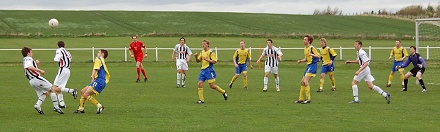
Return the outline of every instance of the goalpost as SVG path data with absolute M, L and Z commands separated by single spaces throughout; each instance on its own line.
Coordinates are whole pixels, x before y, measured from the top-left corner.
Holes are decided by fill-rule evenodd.
M 430 18 L 428 19 L 416 19 L 416 23 L 415 24 L 416 28 L 415 35 L 415 39 L 416 43 L 417 51 L 426 61 L 427 59 L 427 66 L 426 71 L 422 78 L 429 84 L 436 85 L 440 85 L 440 81 L 437 80 L 438 75 L 440 75 L 440 70 L 439 72 L 440 64 L 440 18 Z M 429 85 L 428 88 L 429 90 Z

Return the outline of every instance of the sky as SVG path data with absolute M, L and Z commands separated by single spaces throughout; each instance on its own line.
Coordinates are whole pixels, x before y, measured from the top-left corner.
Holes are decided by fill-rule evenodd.
M 136 11 L 189 11 L 212 12 L 234 12 L 257 13 L 291 14 L 313 14 L 313 11 L 317 9 L 322 10 L 327 8 L 328 6 L 342 10 L 343 14 L 358 13 L 376 11 L 384 9 L 390 12 L 395 12 L 404 7 L 412 5 L 422 5 L 425 7 L 429 4 L 435 7 L 440 3 L 440 1 L 430 0 L 130 0 L 54 0 L 0 0 L 0 10 L 113 10 Z

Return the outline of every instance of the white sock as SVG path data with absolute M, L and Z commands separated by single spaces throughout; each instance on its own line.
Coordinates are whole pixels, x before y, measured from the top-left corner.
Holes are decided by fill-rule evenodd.
M 53 105 L 55 108 L 59 108 L 58 103 L 58 101 L 56 93 L 50 93 L 50 96 L 53 103 Z
M 62 87 L 61 90 L 61 92 L 70 93 L 71 93 L 75 90 L 74 89 Z
M 102 106 L 99 102 L 97 105 L 97 108 L 101 108 Z
M 358 92 L 358 86 L 357 85 L 353 85 L 352 87 L 353 93 L 354 101 L 359 101 L 358 94 L 359 90 Z
M 373 86 L 373 90 L 377 92 L 383 96 L 386 97 L 387 95 L 387 93 L 385 92 L 379 87 L 375 85 Z
M 267 89 L 268 79 L 268 77 L 264 77 L 264 88 Z
M 181 85 L 180 84 L 181 80 L 180 82 L 181 78 L 181 73 L 177 73 L 177 84 Z
M 182 74 L 182 85 L 185 85 L 185 80 L 186 74 Z
M 279 77 L 275 78 L 276 87 L 277 86 L 279 86 L 279 78 L 281 77 Z
M 42 94 L 44 95 L 40 95 L 35 105 L 38 107 L 40 107 L 42 103 L 43 103 L 46 98 L 46 95 Z
M 63 94 L 61 93 L 59 94 L 57 94 L 60 107 L 61 106 L 65 106 L 65 103 L 63 98 Z

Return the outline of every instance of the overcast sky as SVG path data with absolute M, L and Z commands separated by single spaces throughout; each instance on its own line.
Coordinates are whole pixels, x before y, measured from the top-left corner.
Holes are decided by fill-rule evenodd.
M 440 1 L 432 0 L 0 0 L 0 10 L 119 10 L 142 11 L 191 11 L 214 12 L 237 12 L 260 13 L 303 14 L 313 14 L 314 9 L 325 9 L 329 6 L 338 8 L 342 10 L 344 14 L 359 12 L 371 11 L 374 10 L 375 12 L 381 9 L 385 9 L 388 11 L 394 12 L 404 7 L 411 5 L 423 5 L 425 8 L 429 3 L 434 6 L 438 5 Z

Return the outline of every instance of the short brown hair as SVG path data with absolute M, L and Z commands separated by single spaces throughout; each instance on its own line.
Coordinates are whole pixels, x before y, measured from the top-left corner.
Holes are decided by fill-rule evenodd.
M 356 40 L 355 42 L 362 46 L 362 41 L 360 40 Z
M 182 36 L 179 40 L 179 41 L 183 39 L 185 43 L 186 41 L 187 40 L 183 37 Z
M 414 46 L 410 46 L 410 48 L 413 48 L 416 52 L 417 50 L 418 49 Z
M 325 38 L 321 38 L 320 41 L 324 42 L 326 44 L 327 43 Z
M 395 40 L 400 42 L 398 43 L 401 43 L 401 40 L 399 39 Z
M 267 41 L 271 41 L 269 42 L 273 43 L 273 40 L 271 39 L 267 39 Z
M 209 47 L 210 41 L 205 39 L 201 42 L 205 42 Z
M 308 41 L 310 41 L 310 44 L 312 44 L 313 40 L 314 39 L 312 35 L 307 34 L 303 37 L 307 37 Z
M 104 53 L 104 58 L 105 60 L 108 56 L 108 51 L 104 49 L 100 49 L 101 53 Z
M 21 51 L 21 52 L 24 58 L 25 57 L 26 57 L 29 52 L 31 52 L 32 49 L 28 47 L 23 47 Z
M 132 35 L 132 39 L 137 39 L 137 35 L 133 36 Z
M 64 47 L 65 47 L 65 43 L 62 41 L 58 41 L 57 45 L 58 45 L 59 48 Z

